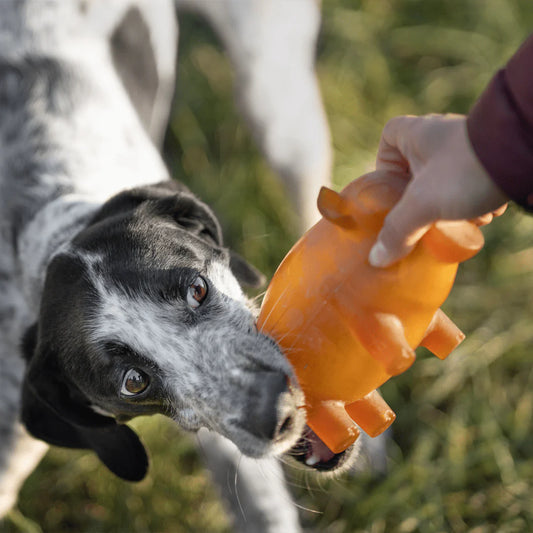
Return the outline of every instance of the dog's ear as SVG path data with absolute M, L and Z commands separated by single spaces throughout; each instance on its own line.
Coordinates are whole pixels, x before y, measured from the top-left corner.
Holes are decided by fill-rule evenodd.
M 107 201 L 93 218 L 90 224 L 95 224 L 107 218 L 123 214 L 142 206 L 152 215 L 170 217 L 179 225 L 191 233 L 209 242 L 218 246 L 222 245 L 222 232 L 218 221 L 212 210 L 195 196 L 182 184 L 173 180 L 169 180 L 154 185 L 139 187 L 121 192 Z
M 131 211 L 148 201 L 155 201 L 179 194 L 185 193 L 190 195 L 190 191 L 182 184 L 174 180 L 168 180 L 156 184 L 138 187 L 122 191 L 109 199 L 103 205 L 94 216 L 90 223 L 94 224 L 110 217 L 126 212 Z
M 93 411 L 82 394 L 61 375 L 53 354 L 45 351 L 37 351 L 37 326 L 32 326 L 25 335 L 22 344 L 24 356 L 29 363 L 23 385 L 22 402 L 22 421 L 30 434 L 37 438 L 54 445 L 72 448 L 93 449 L 100 459 L 114 474 L 128 481 L 139 481 L 145 477 L 148 467 L 148 458 L 144 447 L 135 433 L 127 426 L 117 424 L 113 418 L 101 415 Z
M 262 273 L 249 263 L 241 256 L 235 252 L 230 251 L 230 267 L 236 279 L 244 286 L 254 288 L 260 288 L 264 286 L 266 282 L 266 278 Z
M 145 476 L 148 469 L 148 458 L 144 447 L 136 434 L 127 426 L 114 423 L 107 426 L 95 427 L 85 427 L 70 423 L 57 414 L 50 405 L 37 396 L 34 390 L 25 382 L 23 388 L 22 420 L 30 434 L 50 444 L 64 447 L 80 449 L 92 449 L 107 468 L 117 476 L 128 481 L 141 481 Z
M 177 194 L 173 194 L 155 201 L 147 203 L 145 207 L 152 215 L 170 217 L 180 226 L 189 232 L 216 246 L 221 246 L 223 241 L 221 227 L 216 217 L 210 208 L 191 193 L 186 192 L 182 192 Z

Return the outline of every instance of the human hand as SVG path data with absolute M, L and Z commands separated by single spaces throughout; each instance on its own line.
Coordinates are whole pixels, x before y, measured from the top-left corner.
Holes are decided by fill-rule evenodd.
M 423 117 L 403 116 L 394 118 L 387 123 L 382 133 L 377 155 L 376 170 L 402 171 L 409 182 L 400 200 L 387 216 L 376 243 L 370 252 L 369 261 L 373 266 L 385 267 L 406 256 L 436 220 L 455 220 L 470 219 L 480 225 L 490 222 L 493 216 L 502 214 L 506 206 L 507 198 L 492 181 L 477 158 L 470 144 L 466 129 L 466 117 L 461 115 L 428 115 Z

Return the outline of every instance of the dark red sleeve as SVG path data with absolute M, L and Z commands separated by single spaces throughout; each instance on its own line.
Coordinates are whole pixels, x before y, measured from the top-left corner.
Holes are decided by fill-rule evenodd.
M 475 153 L 496 184 L 507 196 L 527 209 L 533 212 L 533 33 L 510 60 L 504 69 L 497 73 L 470 112 L 467 119 L 467 131 Z

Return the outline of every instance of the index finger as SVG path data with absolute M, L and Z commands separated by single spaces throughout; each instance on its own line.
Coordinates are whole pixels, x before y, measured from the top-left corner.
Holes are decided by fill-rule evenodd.
M 376 161 L 376 169 L 381 170 L 400 170 L 405 173 L 410 169 L 409 162 L 405 156 L 406 152 L 406 133 L 413 123 L 419 117 L 407 115 L 393 118 L 388 121 L 383 129 L 379 143 Z

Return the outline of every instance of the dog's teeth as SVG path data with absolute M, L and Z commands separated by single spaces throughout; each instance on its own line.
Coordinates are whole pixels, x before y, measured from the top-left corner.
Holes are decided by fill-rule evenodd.
M 320 460 L 320 459 L 317 455 L 313 454 L 306 458 L 306 462 L 305 460 L 307 466 L 313 466 L 319 462 Z

